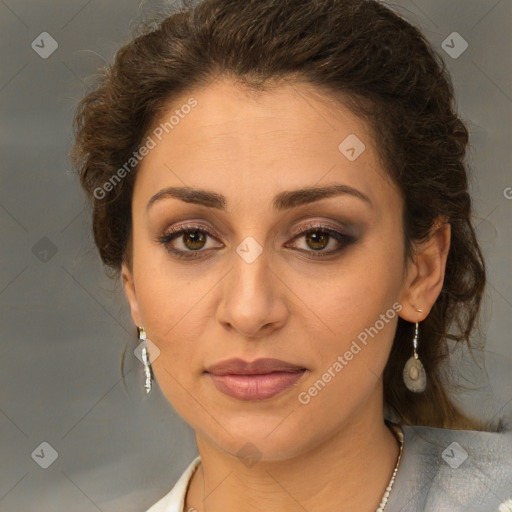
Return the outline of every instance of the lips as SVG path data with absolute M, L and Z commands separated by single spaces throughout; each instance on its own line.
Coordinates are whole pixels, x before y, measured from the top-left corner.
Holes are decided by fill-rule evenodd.
M 209 367 L 206 372 L 217 389 L 230 397 L 245 401 L 254 400 L 263 400 L 273 397 L 296 384 L 307 370 L 303 367 L 280 360 L 265 358 L 251 362 L 247 362 L 240 359 L 231 359 Z
M 260 375 L 278 372 L 294 372 L 304 370 L 304 367 L 292 364 L 278 359 L 266 358 L 258 359 L 252 362 L 247 362 L 238 358 L 236 358 L 227 360 L 215 365 L 211 366 L 206 369 L 207 373 L 218 375 Z

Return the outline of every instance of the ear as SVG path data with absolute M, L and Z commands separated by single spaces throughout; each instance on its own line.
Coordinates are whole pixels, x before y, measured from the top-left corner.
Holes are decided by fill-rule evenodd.
M 446 263 L 450 247 L 451 235 L 451 227 L 446 218 L 440 218 L 435 223 L 428 240 L 420 244 L 415 244 L 413 261 L 409 263 L 408 270 L 404 286 L 401 293 L 400 302 L 403 306 L 399 316 L 410 322 L 420 321 L 426 318 L 442 290 L 445 274 Z M 415 309 L 422 309 L 421 314 Z
M 143 326 L 140 313 L 138 301 L 137 300 L 135 286 L 133 276 L 131 271 L 126 263 L 122 263 L 122 280 L 123 286 L 129 305 L 131 313 L 131 316 L 136 326 Z

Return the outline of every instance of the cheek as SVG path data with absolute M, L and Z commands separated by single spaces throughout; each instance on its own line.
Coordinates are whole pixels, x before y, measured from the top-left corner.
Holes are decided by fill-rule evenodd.
M 160 349 L 160 362 L 170 371 L 188 375 L 193 369 L 200 355 L 195 353 L 199 349 L 197 341 L 204 338 L 204 331 L 209 327 L 203 322 L 207 322 L 211 315 L 206 315 L 204 311 L 205 300 L 201 303 L 201 297 L 194 294 L 177 293 L 172 291 L 157 293 L 148 286 L 141 294 L 142 315 L 148 327 L 148 335 L 153 343 Z
M 153 367 L 157 380 L 162 383 L 162 379 L 170 378 L 169 373 L 183 385 L 192 379 L 202 362 L 202 355 L 199 340 L 205 339 L 205 332 L 210 329 L 214 313 L 209 294 L 217 281 L 213 275 L 195 279 L 184 272 L 168 272 L 170 265 L 163 265 L 159 269 L 147 267 L 140 272 L 140 282 L 137 292 L 142 317 L 150 339 L 160 349 L 160 354 Z M 161 386 L 166 393 L 168 389 L 175 394 L 176 382 L 171 378 L 168 388 Z
M 322 333 L 329 339 L 335 337 L 347 340 L 355 337 L 363 330 L 372 325 L 393 306 L 399 296 L 400 286 L 401 268 L 399 264 L 384 263 L 381 259 L 374 261 L 359 261 L 354 265 L 348 265 L 342 270 L 325 281 L 309 282 L 303 284 L 297 291 L 297 295 L 308 299 L 303 300 L 307 307 L 303 310 L 315 323 Z M 393 308 L 389 316 L 393 316 Z
M 369 299 L 362 293 L 351 294 L 347 292 L 340 293 L 319 307 L 330 328 L 326 336 L 316 336 L 310 331 L 306 336 L 310 345 L 309 350 L 314 371 L 297 391 L 297 398 L 303 415 L 324 417 L 325 426 L 311 425 L 311 428 L 336 428 L 339 422 L 351 416 L 354 411 L 373 394 L 388 358 L 396 328 L 400 306 L 396 301 L 389 300 L 386 293 L 379 292 L 380 288 L 375 286 L 375 294 Z M 332 306 L 337 301 L 337 307 Z
M 142 319 L 156 342 L 164 343 L 168 340 L 176 338 L 184 329 L 189 331 L 198 322 L 194 318 L 202 308 L 202 300 L 215 283 L 215 276 L 211 274 L 194 277 L 194 268 L 179 267 L 171 261 L 165 250 L 160 247 L 140 248 L 135 257 L 136 266 L 135 271 L 137 286 L 137 295 Z
M 357 380 L 358 372 L 367 371 L 371 374 L 379 375 L 385 364 L 391 348 L 401 306 L 397 301 L 399 296 L 402 271 L 399 247 L 375 252 L 362 251 L 360 256 L 330 279 L 327 286 L 304 286 L 299 293 L 308 293 L 310 310 L 304 309 L 304 324 L 311 344 L 310 348 L 318 364 L 317 372 L 322 373 L 336 362 L 338 356 L 343 356 L 347 363 L 343 371 L 346 376 Z

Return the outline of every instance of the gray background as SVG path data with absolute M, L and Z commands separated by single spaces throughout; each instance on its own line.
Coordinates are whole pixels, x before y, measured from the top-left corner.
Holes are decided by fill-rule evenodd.
M 46 0 L 0 0 L 1 47 L 0 90 L 0 238 L 2 243 L 0 251 L 0 511 L 142 511 L 167 492 L 196 453 L 193 433 L 168 404 L 157 386 L 148 397 L 144 396 L 142 366 L 132 353 L 138 341 L 121 288 L 106 277 L 92 242 L 85 199 L 71 170 L 68 154 L 72 143 L 71 123 L 74 109 L 96 72 L 130 36 L 133 21 L 161 10 L 165 3 L 128 0 Z M 512 0 L 396 1 L 395 8 L 420 27 L 446 60 L 456 87 L 459 110 L 470 126 L 472 147 L 468 158 L 473 171 L 472 188 L 475 200 L 475 220 L 490 274 L 481 329 L 487 340 L 487 377 L 469 369 L 461 383 L 476 386 L 479 391 L 460 395 L 463 406 L 491 420 L 510 413 L 512 401 L 510 319 L 512 312 L 512 223 L 511 127 L 512 94 L 511 51 Z M 469 48 L 457 58 L 450 57 L 440 46 L 450 33 L 457 32 L 468 42 Z M 47 32 L 59 43 L 56 52 L 43 60 L 30 45 L 43 32 Z M 45 441 L 59 453 L 52 466 L 42 469 L 31 454 Z M 119 367 L 125 346 L 125 381 Z

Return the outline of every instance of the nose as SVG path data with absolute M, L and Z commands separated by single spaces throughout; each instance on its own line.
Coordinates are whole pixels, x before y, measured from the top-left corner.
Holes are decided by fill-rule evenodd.
M 233 330 L 245 337 L 253 338 L 266 337 L 285 325 L 289 312 L 286 294 L 287 288 L 275 270 L 271 268 L 267 255 L 264 250 L 254 261 L 246 260 L 235 252 L 233 267 L 221 284 L 222 297 L 217 310 L 217 320 L 227 329 Z

